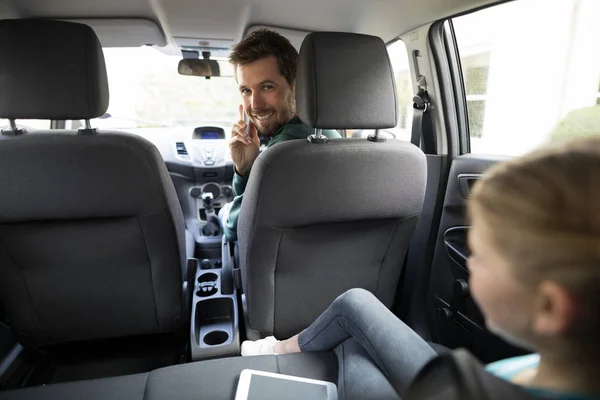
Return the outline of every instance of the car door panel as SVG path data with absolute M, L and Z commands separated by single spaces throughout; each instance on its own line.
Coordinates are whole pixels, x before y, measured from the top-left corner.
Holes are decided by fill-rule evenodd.
M 470 295 L 468 288 L 469 275 L 466 262 L 469 256 L 467 237 L 469 229 L 467 217 L 467 199 L 473 186 L 483 175 L 487 169 L 498 162 L 507 160 L 507 157 L 498 157 L 466 155 L 455 158 L 451 166 L 434 254 L 429 283 L 427 300 L 428 318 L 434 340 L 451 348 L 466 347 L 485 363 L 512 355 L 523 354 L 523 350 L 512 346 L 487 330 L 483 316 Z

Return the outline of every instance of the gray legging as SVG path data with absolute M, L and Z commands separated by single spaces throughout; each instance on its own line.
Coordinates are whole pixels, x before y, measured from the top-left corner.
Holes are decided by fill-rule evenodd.
M 299 346 L 302 351 L 313 351 L 334 350 L 338 356 L 339 366 L 338 390 L 340 399 L 372 398 L 377 399 L 397 399 L 404 393 L 421 368 L 436 355 L 433 349 L 409 327 L 400 320 L 371 293 L 362 289 L 351 289 L 338 297 L 311 325 L 299 334 Z

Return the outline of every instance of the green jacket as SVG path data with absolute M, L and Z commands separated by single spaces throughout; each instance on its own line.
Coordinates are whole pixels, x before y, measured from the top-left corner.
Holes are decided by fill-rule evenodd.
M 248 176 L 239 176 L 234 168 L 233 187 L 234 199 L 230 209 L 228 217 L 224 223 L 224 232 L 225 238 L 229 241 L 237 239 L 237 228 L 238 220 L 244 193 L 248 180 Z M 310 135 L 314 133 L 313 129 L 302 123 L 298 117 L 295 117 L 286 124 L 281 127 L 271 138 L 267 146 L 267 148 L 279 143 L 290 140 L 299 139 L 305 139 Z M 323 130 L 323 135 L 329 138 L 341 138 L 341 136 L 336 130 Z

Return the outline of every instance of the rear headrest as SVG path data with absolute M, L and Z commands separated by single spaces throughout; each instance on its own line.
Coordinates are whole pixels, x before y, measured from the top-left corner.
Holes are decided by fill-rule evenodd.
M 62 120 L 95 118 L 103 115 L 108 108 L 109 96 L 106 68 L 101 45 L 93 30 L 88 25 L 61 21 L 39 20 L 0 20 L 0 118 L 19 119 L 47 119 Z
M 306 36 L 300 49 L 296 85 L 296 94 L 298 114 L 302 122 L 314 128 L 331 129 L 381 129 L 395 127 L 397 122 L 396 91 L 393 72 L 385 44 L 381 38 L 362 34 L 327 32 L 315 32 Z

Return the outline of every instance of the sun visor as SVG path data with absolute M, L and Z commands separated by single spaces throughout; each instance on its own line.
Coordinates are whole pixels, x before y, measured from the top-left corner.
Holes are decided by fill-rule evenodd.
M 196 38 L 193 37 L 173 37 L 173 40 L 177 46 L 183 51 L 197 52 L 200 56 L 204 52 L 210 52 L 210 58 L 227 58 L 234 43 L 233 40 L 227 39 Z
M 149 19 L 68 19 L 64 21 L 80 23 L 88 25 L 94 30 L 100 41 L 102 47 L 139 47 L 145 45 L 150 45 L 162 47 L 167 45 L 165 37 L 160 27 L 154 22 Z

